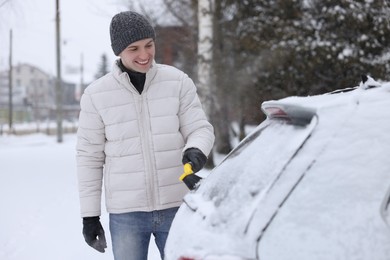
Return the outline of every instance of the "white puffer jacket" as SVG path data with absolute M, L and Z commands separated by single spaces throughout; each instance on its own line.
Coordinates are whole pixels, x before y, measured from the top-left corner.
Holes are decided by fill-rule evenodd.
M 181 205 L 183 197 L 188 190 L 186 186 L 178 179 L 184 170 L 181 162 L 183 150 L 193 147 L 199 148 L 206 156 L 210 153 L 214 140 L 213 128 L 207 120 L 196 92 L 196 87 L 188 76 L 174 67 L 154 63 L 152 67 L 146 74 L 146 79 L 143 91 L 141 95 L 130 82 L 128 74 L 121 71 L 115 63 L 112 72 L 94 82 L 86 88 L 81 100 L 81 110 L 79 120 L 77 151 L 77 159 L 79 190 L 82 217 L 101 215 L 101 200 L 103 177 L 105 188 L 106 206 L 108 213 L 122 213 L 136 211 L 150 211 L 164 209 Z

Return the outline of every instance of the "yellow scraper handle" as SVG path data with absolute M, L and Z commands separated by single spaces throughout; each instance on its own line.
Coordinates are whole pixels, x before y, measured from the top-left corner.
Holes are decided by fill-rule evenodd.
M 184 173 L 180 176 L 179 180 L 182 181 L 183 181 L 184 178 L 191 174 L 193 174 L 192 165 L 190 163 L 186 163 L 185 165 L 184 163 Z

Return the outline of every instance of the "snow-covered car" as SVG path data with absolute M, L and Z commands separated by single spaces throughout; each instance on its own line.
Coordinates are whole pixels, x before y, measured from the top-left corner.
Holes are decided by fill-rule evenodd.
M 187 194 L 173 222 L 165 250 L 167 260 L 247 260 L 251 259 L 272 260 L 304 260 L 343 259 L 390 260 L 390 83 L 379 83 L 370 78 L 365 78 L 365 82 L 354 88 L 321 95 L 305 97 L 291 97 L 262 103 L 262 109 L 268 118 L 258 126 L 200 183 L 198 189 Z

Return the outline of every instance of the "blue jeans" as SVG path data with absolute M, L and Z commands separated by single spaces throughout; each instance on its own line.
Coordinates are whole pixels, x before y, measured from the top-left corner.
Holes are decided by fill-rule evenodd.
M 147 260 L 148 250 L 151 234 L 153 234 L 162 259 L 164 258 L 164 249 L 169 230 L 174 217 L 178 209 L 177 207 L 163 210 L 148 212 L 134 212 L 119 214 L 109 214 L 110 229 L 114 258 L 116 260 Z

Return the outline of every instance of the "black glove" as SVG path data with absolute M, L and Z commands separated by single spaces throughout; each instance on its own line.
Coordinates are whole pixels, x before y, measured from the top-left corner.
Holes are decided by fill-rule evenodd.
M 185 151 L 183 156 L 182 161 L 183 164 L 190 163 L 191 163 L 193 172 L 195 173 L 202 169 L 205 164 L 207 160 L 207 157 L 197 148 L 190 148 Z
M 87 244 L 95 249 L 100 252 L 103 253 L 105 252 L 105 248 L 107 248 L 107 245 L 104 231 L 99 219 L 101 219 L 98 217 L 84 217 L 83 220 L 83 235 Z

